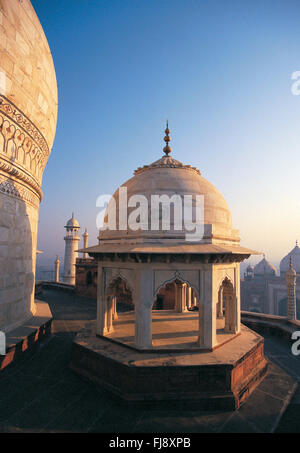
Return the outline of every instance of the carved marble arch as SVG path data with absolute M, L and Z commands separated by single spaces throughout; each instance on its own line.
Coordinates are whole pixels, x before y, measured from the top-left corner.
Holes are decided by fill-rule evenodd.
M 222 273 L 222 276 L 219 278 L 217 287 L 219 291 L 225 281 L 230 282 L 230 285 L 231 283 L 233 290 L 235 287 L 234 282 L 234 278 L 227 273 L 229 272 Z
M 1 131 L 1 128 L 0 131 L 0 152 L 4 153 L 5 141 L 4 136 Z M 0 122 L 1 124 L 1 120 Z
M 5 141 L 5 147 L 4 152 L 7 153 L 8 142 L 13 138 L 16 130 L 15 126 L 9 123 L 9 121 L 5 120 L 4 121 L 2 125 L 2 133 L 4 137 Z
M 188 280 L 184 278 L 181 274 L 174 273 L 174 274 L 171 278 L 166 280 L 160 284 L 159 285 L 155 290 L 153 301 L 153 305 L 158 294 L 160 290 L 164 288 L 167 284 L 173 283 L 177 281 L 178 281 L 181 283 L 185 283 L 194 290 L 196 294 L 198 299 L 199 299 L 199 289 L 196 288 L 195 285 Z
M 129 281 L 129 279 L 120 272 L 119 272 L 116 274 L 112 275 L 110 279 L 106 282 L 105 289 L 105 296 L 109 295 L 110 292 L 114 287 L 118 281 L 119 280 L 123 280 L 130 291 L 132 296 L 132 301 L 134 304 L 134 290 L 133 286 Z
M 13 162 L 16 160 L 17 160 L 17 150 L 15 142 L 13 139 L 9 139 L 7 143 L 7 156 L 10 161 Z
M 218 287 L 219 290 L 222 286 L 225 286 L 229 288 L 230 287 L 234 292 L 234 285 L 232 279 L 230 278 L 226 275 L 226 276 L 222 278 Z

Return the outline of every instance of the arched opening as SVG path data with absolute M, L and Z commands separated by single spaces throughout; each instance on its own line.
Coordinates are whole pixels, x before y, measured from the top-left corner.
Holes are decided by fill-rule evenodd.
M 236 299 L 233 285 L 230 280 L 226 277 L 220 286 L 218 293 L 218 297 L 216 313 L 217 317 L 217 335 L 221 335 L 225 333 L 236 333 Z
M 174 282 L 170 282 L 172 283 L 168 283 L 162 288 L 158 291 L 156 298 L 153 305 L 153 310 L 174 310 L 175 306 L 176 286 Z
M 165 349 L 170 348 L 183 348 L 199 344 L 199 336 L 203 337 L 203 329 L 202 324 L 200 329 L 199 320 L 200 316 L 199 309 L 199 301 L 196 291 L 189 283 L 176 279 L 174 281 L 165 283 L 158 291 L 155 298 L 152 309 L 152 338 L 153 348 Z M 201 323 L 204 321 L 201 316 Z
M 198 311 L 197 296 L 196 291 L 187 283 L 177 279 L 167 283 L 162 287 L 158 290 L 152 309 L 160 311 L 161 310 L 172 310 L 181 313 L 189 311 Z
M 119 318 L 118 313 L 125 313 L 132 314 L 134 308 L 132 294 L 131 290 L 128 285 L 127 282 L 120 277 L 118 277 L 110 284 L 106 292 L 105 299 L 105 310 L 104 331 L 107 335 L 113 332 L 116 334 L 116 340 L 120 332 L 121 336 L 125 335 L 134 336 L 134 327 L 132 332 L 127 330 L 122 331 L 122 325 L 124 329 L 126 319 L 124 318 L 118 323 Z

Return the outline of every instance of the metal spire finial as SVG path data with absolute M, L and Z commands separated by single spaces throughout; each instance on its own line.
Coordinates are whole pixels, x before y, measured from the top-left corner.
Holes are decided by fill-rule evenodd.
M 171 153 L 172 149 L 169 145 L 170 140 L 171 142 L 171 137 L 169 136 L 170 132 L 168 125 L 168 121 L 167 119 L 166 126 L 167 124 L 165 131 L 166 136 L 165 134 L 164 140 L 166 144 L 166 145 L 163 150 L 164 152 L 167 156 Z

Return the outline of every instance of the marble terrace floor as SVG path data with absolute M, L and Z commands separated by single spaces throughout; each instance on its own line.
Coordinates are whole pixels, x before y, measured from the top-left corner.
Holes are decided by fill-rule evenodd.
M 156 410 L 127 408 L 122 406 L 107 393 L 93 384 L 83 380 L 69 369 L 72 340 L 77 332 L 90 320 L 96 318 L 96 302 L 91 300 L 52 290 L 45 290 L 40 298 L 48 302 L 54 317 L 54 334 L 34 353 L 0 373 L 0 432 L 24 433 L 29 432 L 52 432 L 149 433 L 170 433 L 267 432 L 300 432 L 300 392 L 298 386 L 300 375 L 300 358 L 293 356 L 287 343 L 275 337 L 265 337 L 265 353 L 270 362 L 268 375 L 241 407 L 236 412 L 203 412 L 199 410 Z
M 199 314 L 197 311 L 193 312 L 177 313 L 173 311 L 153 311 L 152 318 L 152 327 L 153 349 L 178 349 L 191 348 L 200 349 L 197 344 L 199 325 Z M 114 327 L 114 331 L 107 335 L 108 338 L 133 346 L 135 330 L 134 323 L 134 312 L 120 313 L 117 320 L 113 322 Z M 225 319 L 217 319 L 217 341 L 219 345 L 235 337 L 235 335 L 224 332 Z

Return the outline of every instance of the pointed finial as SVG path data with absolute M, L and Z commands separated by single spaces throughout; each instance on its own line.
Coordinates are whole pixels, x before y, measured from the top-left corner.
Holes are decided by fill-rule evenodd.
M 296 240 L 296 246 L 298 246 L 298 240 Z
M 169 143 L 171 140 L 170 135 L 169 137 L 170 131 L 168 125 L 168 121 L 167 119 L 166 126 L 165 134 L 164 140 L 166 144 L 166 145 L 163 150 L 164 152 L 167 156 L 171 153 L 172 149 L 169 145 Z

